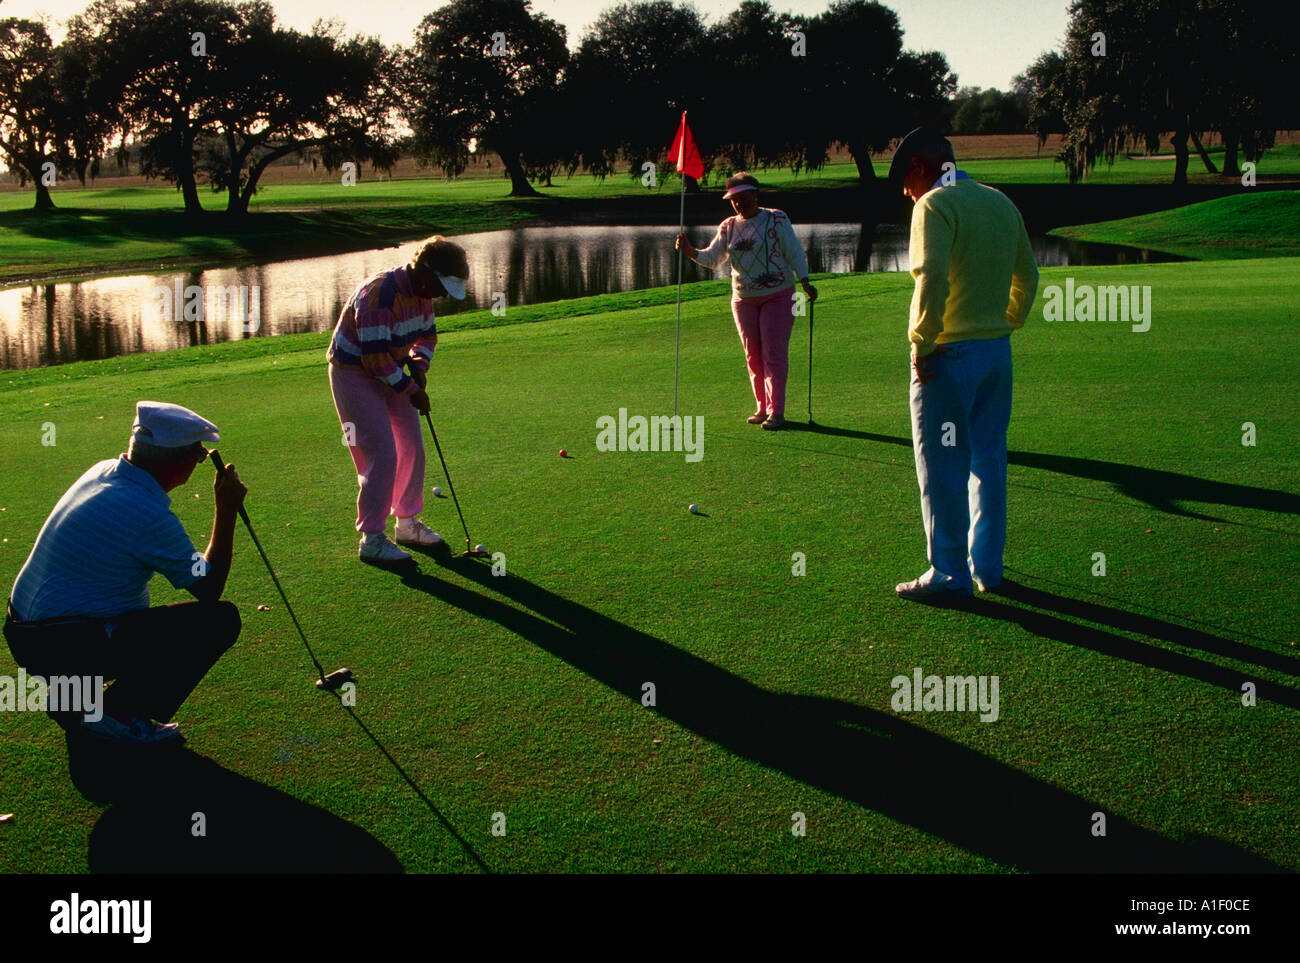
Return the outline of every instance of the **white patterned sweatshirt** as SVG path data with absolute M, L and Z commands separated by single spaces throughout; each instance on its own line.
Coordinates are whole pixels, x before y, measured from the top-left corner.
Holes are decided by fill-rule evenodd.
M 732 269 L 733 300 L 763 296 L 787 289 L 808 276 L 807 258 L 795 235 L 788 216 L 781 210 L 760 207 L 755 216 L 746 220 L 734 215 L 721 223 L 715 236 L 707 248 L 698 249 L 692 260 L 708 269 L 716 269 L 730 259 Z

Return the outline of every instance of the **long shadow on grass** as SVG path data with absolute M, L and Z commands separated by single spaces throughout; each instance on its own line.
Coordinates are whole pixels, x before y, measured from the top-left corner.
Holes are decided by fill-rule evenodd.
M 655 712 L 742 757 L 937 836 L 1006 865 L 1037 872 L 1220 872 L 1277 870 L 1270 862 L 1223 842 L 1203 837 L 1178 843 L 1108 813 L 1108 836 L 1095 839 L 1089 831 L 1100 805 L 1038 781 L 1021 772 L 893 716 L 834 699 L 786 694 L 767 690 L 650 635 L 555 594 L 515 574 L 495 578 L 483 564 L 464 557 L 437 561 L 488 591 L 504 596 L 508 603 L 411 568 L 402 573 L 404 584 L 513 632 L 630 699 L 629 711 L 639 711 L 643 682 L 654 682 L 657 693 Z
M 1300 710 L 1300 691 L 1205 661 L 1058 617 L 1052 614 L 1006 604 L 986 597 L 971 599 L 957 599 L 937 604 L 1016 624 L 1041 637 L 1092 650 L 1108 656 L 1201 681 L 1231 691 L 1239 699 L 1244 682 L 1253 683 L 1258 699 Z M 1293 675 L 1300 675 L 1300 660 L 1237 643 L 1229 639 L 1144 616 L 1035 589 L 1005 579 L 994 594 L 1069 616 L 1243 661 Z
M 1037 589 L 1004 577 L 994 594 L 1027 605 L 1056 612 L 1067 617 L 1105 625 L 1116 630 L 1131 632 L 1177 645 L 1223 656 L 1294 676 L 1300 676 L 1300 659 L 1238 642 L 1228 638 L 1145 615 Z M 1226 672 L 1221 678 L 1205 679 L 1240 691 L 1239 682 L 1233 682 L 1237 678 Z
M 1202 520 L 1222 522 L 1226 520 L 1184 509 L 1175 502 L 1192 502 L 1254 509 L 1300 516 L 1300 495 L 1290 492 L 1208 480 L 1180 473 L 1092 459 L 1042 453 L 1008 450 L 1008 462 L 1012 464 L 1111 484 L 1119 492 L 1158 510 L 1174 515 Z M 787 422 L 787 430 L 859 439 L 912 448 L 912 439 L 823 425 Z
M 120 747 L 71 732 L 67 736 L 70 773 L 77 788 L 90 800 L 111 804 L 91 831 L 88 866 L 95 873 L 401 873 L 401 864 L 389 850 L 364 830 L 322 809 L 227 770 L 210 759 L 182 747 Z M 195 813 L 203 815 L 205 835 L 195 835 Z

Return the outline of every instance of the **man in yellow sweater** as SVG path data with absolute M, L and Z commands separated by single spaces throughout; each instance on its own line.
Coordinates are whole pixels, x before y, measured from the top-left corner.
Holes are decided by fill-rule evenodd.
M 1036 295 L 1038 272 L 1021 214 L 1001 192 L 974 182 L 956 167 L 951 142 L 933 130 L 919 127 L 902 140 L 891 163 L 890 180 L 915 202 L 911 223 L 910 259 L 915 285 L 909 325 L 912 365 L 910 396 L 913 441 L 930 569 L 920 577 L 895 587 L 899 597 L 916 599 L 946 594 L 971 595 L 973 585 L 985 592 L 1001 583 L 1006 529 L 1006 438 L 1012 398 L 1011 333 L 1023 325 Z

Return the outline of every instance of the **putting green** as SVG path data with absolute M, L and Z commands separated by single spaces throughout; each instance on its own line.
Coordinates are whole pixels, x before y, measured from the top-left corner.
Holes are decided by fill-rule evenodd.
M 1296 747 L 1300 734 L 1300 667 L 1290 573 L 1300 561 L 1300 427 L 1290 355 L 1297 342 L 1300 260 L 1267 260 L 1044 270 L 1041 284 L 1151 286 L 1152 324 L 1144 334 L 1121 324 L 1043 322 L 1040 305 L 1014 341 L 1016 380 L 1010 451 L 1009 574 L 1038 594 L 982 601 L 969 613 L 899 602 L 891 588 L 926 568 L 906 410 L 908 276 L 854 276 L 819 280 L 813 431 L 764 432 L 743 422 L 752 404 L 723 289 L 683 304 L 681 414 L 704 419 L 703 453 L 597 451 L 598 418 L 672 413 L 673 306 L 610 295 L 598 312 L 517 325 L 446 333 L 432 368 L 433 419 L 475 541 L 504 556 L 504 577 L 487 560 L 446 564 L 424 557 L 407 577 L 359 564 L 352 524 L 355 480 L 326 388 L 323 336 L 306 335 L 1 375 L 0 581 L 10 585 L 51 505 L 89 463 L 122 451 L 137 398 L 189 405 L 222 427 L 221 451 L 249 484 L 249 515 L 322 662 L 356 672 L 356 713 L 487 866 L 498 871 L 944 871 L 1300 867 Z M 16 818 L 0 827 L 4 871 L 77 872 L 182 851 L 195 869 L 220 867 L 219 851 L 263 827 L 243 868 L 296 865 L 287 827 L 313 825 L 355 842 L 358 828 L 410 871 L 473 871 L 474 862 L 335 700 L 312 687 L 313 671 L 263 567 L 242 531 L 227 596 L 241 607 L 244 635 L 179 712 L 203 794 L 163 794 L 146 809 L 91 804 L 74 789 L 57 728 L 26 712 L 2 718 L 0 809 Z M 969 712 L 894 712 L 892 679 L 922 674 L 999 677 L 998 721 Z M 173 493 L 175 510 L 200 544 L 210 522 L 210 474 Z M 807 325 L 792 340 L 789 419 L 805 419 Z M 429 499 L 424 517 L 455 545 L 463 538 L 450 499 Z M 192 837 L 194 798 L 204 799 L 208 837 Z M 1243 706 L 1241 683 L 1256 683 L 1259 704 Z M 426 484 L 446 486 L 432 451 Z M 155 581 L 155 604 L 182 597 Z M 1243 422 L 1256 426 L 1255 446 L 1242 446 Z M 1108 836 L 1093 836 L 1096 812 L 1106 814 Z

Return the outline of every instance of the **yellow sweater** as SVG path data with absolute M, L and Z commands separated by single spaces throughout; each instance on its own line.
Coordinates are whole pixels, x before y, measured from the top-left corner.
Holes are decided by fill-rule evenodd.
M 931 354 L 939 345 L 964 340 L 1000 338 L 1023 326 L 1035 297 L 1039 275 L 1022 217 L 1012 202 L 999 191 L 964 178 L 951 185 L 930 190 L 915 205 L 911 222 L 910 259 L 915 285 L 910 314 L 909 337 L 914 358 Z

